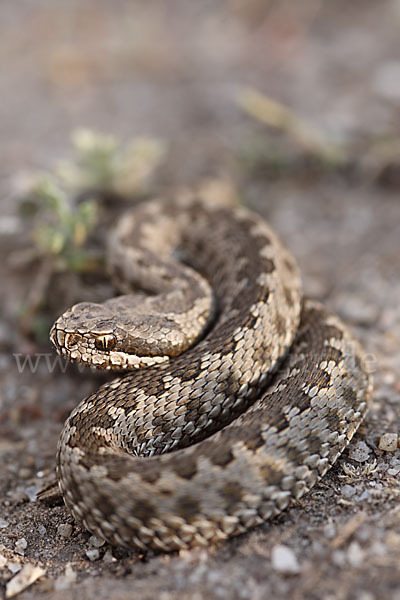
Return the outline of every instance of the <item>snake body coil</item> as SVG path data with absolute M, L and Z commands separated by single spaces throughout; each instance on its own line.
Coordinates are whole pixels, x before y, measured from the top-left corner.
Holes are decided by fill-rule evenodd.
M 108 368 L 135 370 L 106 384 L 79 404 L 66 422 L 59 442 L 57 468 L 60 488 L 66 504 L 76 519 L 93 533 L 115 545 L 167 551 L 216 542 L 245 531 L 274 516 L 304 494 L 324 474 L 348 444 L 366 412 L 373 385 L 362 364 L 360 348 L 342 322 L 318 304 L 301 298 L 300 278 L 295 261 L 263 219 L 242 208 L 234 208 L 184 194 L 173 201 L 147 203 L 123 217 L 110 239 L 110 264 L 125 294 L 102 304 L 79 303 L 54 323 L 51 338 L 60 353 L 74 361 Z

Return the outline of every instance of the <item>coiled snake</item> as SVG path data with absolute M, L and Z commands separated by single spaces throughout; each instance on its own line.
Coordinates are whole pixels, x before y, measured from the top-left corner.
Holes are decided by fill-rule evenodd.
M 60 353 L 71 360 L 109 369 L 131 369 L 135 371 L 117 378 L 81 402 L 65 424 L 58 447 L 57 472 L 62 495 L 73 516 L 91 532 L 115 545 L 167 551 L 212 543 L 243 532 L 277 514 L 302 495 L 323 475 L 345 448 L 365 415 L 373 384 L 362 363 L 361 350 L 344 324 L 314 301 L 302 300 L 300 279 L 296 262 L 264 220 L 250 211 L 186 193 L 173 200 L 146 202 L 123 217 L 110 237 L 110 265 L 125 294 L 101 304 L 79 303 L 60 317 L 52 327 L 51 338 Z

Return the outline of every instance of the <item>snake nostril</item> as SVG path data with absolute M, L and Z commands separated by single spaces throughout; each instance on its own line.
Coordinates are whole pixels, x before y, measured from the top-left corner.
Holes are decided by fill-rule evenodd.
M 66 348 L 70 349 L 78 345 L 78 343 L 82 340 L 82 336 L 72 333 L 70 334 L 66 334 L 64 344 Z
M 96 349 L 104 351 L 105 350 L 111 350 L 115 347 L 116 343 L 116 339 L 114 335 L 110 334 L 105 334 L 107 335 L 102 335 L 98 336 L 95 340 L 95 345 Z

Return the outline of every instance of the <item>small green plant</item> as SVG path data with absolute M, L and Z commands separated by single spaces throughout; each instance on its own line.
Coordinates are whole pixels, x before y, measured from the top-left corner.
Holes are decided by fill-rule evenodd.
M 81 190 L 99 190 L 104 194 L 115 194 L 123 198 L 131 197 L 142 193 L 146 190 L 155 171 L 164 157 L 166 148 L 164 143 L 158 139 L 146 137 L 135 138 L 124 146 L 112 136 L 100 134 L 87 129 L 78 129 L 72 135 L 72 141 L 77 158 L 72 162 L 64 162 L 59 165 L 57 172 L 60 178 L 69 189 Z
M 85 270 L 90 257 L 84 249 L 88 236 L 97 223 L 98 207 L 96 200 L 89 198 L 77 204 L 59 184 L 57 180 L 49 175 L 42 177 L 37 183 L 32 191 L 39 206 L 38 222 L 33 231 L 33 240 L 41 253 L 52 257 L 57 258 L 57 268 L 65 270 Z

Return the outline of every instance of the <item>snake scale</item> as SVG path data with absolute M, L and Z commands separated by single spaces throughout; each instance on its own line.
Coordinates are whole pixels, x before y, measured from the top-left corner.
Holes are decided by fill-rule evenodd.
M 170 200 L 146 202 L 125 214 L 112 232 L 108 249 L 111 268 L 123 294 L 100 304 L 81 302 L 66 312 L 54 324 L 50 336 L 58 351 L 70 360 L 106 369 L 131 370 L 101 387 L 77 406 L 64 426 L 58 446 L 57 471 L 61 493 L 70 512 L 89 531 L 112 544 L 131 548 L 167 551 L 214 543 L 244 532 L 279 513 L 303 495 L 327 471 L 348 444 L 367 411 L 373 384 L 362 362 L 362 350 L 342 321 L 317 303 L 303 298 L 297 263 L 264 219 L 246 209 L 186 192 Z

